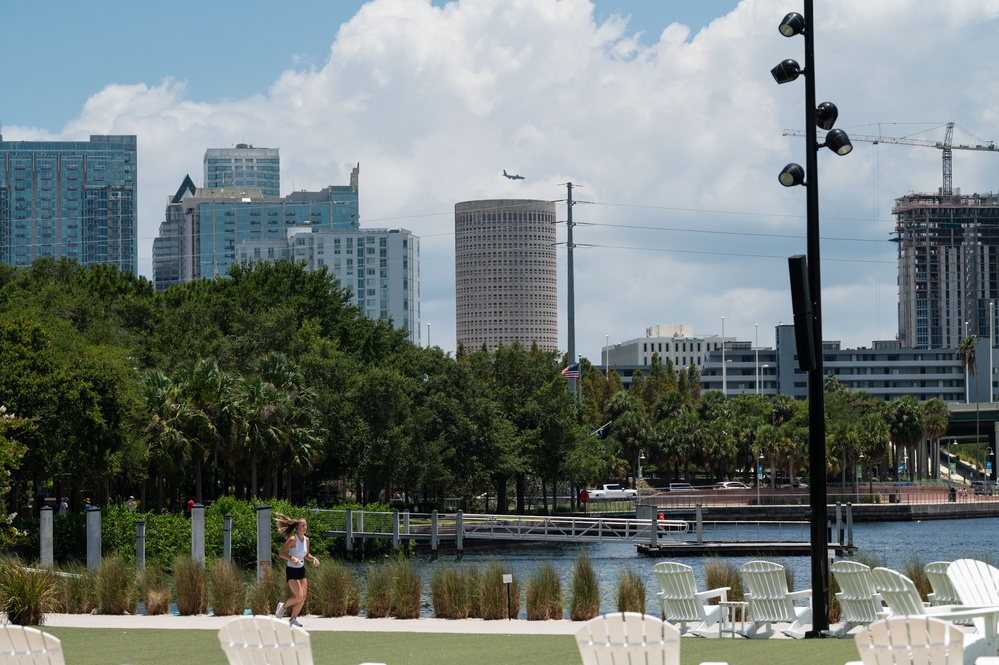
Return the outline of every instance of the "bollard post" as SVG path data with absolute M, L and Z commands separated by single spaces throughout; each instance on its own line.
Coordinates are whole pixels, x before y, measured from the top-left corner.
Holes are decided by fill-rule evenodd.
M 223 559 L 226 561 L 231 561 L 232 519 L 231 513 L 224 516 L 223 539 Z
M 87 566 L 89 571 L 96 572 L 99 567 L 101 560 L 101 512 L 100 508 L 94 507 L 90 507 L 86 513 Z
M 345 545 L 347 552 L 353 554 L 353 510 L 349 508 L 346 509 L 345 522 Z
M 190 523 L 191 525 L 191 553 L 192 559 L 198 562 L 203 566 L 205 565 L 205 525 L 204 506 L 199 503 L 192 506 Z
M 431 559 L 435 561 L 438 559 L 438 513 L 436 509 L 431 512 Z
M 463 511 L 459 510 L 456 513 L 456 520 L 455 522 L 456 534 L 455 538 L 457 554 L 457 560 L 460 561 L 463 555 Z
M 258 579 L 262 579 L 266 570 L 271 567 L 272 558 L 271 529 L 271 508 L 267 505 L 259 505 L 257 511 L 257 573 Z
M 847 536 L 847 546 L 853 548 L 853 530 L 852 507 L 852 503 L 846 503 L 846 514 Z
M 51 506 L 43 506 L 40 510 L 40 561 L 42 568 L 51 570 L 54 564 L 53 549 L 53 510 Z
M 658 516 L 655 511 L 651 511 L 651 534 L 650 543 L 651 547 L 656 548 L 658 547 Z
M 400 548 L 400 517 L 398 509 L 394 509 L 393 512 L 392 535 L 392 547 L 394 551 L 398 551 Z
M 137 520 L 136 525 L 136 566 L 138 571 L 143 571 L 145 564 L 145 520 Z
M 835 509 L 836 529 L 836 541 L 839 545 L 843 543 L 843 533 L 842 510 L 842 506 L 840 501 L 837 501 Z
M 702 506 L 699 502 L 696 505 L 696 541 L 698 545 L 703 544 L 703 529 Z

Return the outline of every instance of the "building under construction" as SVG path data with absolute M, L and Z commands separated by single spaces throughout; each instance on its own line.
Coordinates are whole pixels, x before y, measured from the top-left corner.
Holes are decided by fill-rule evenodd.
M 899 340 L 904 348 L 929 349 L 953 349 L 958 347 L 962 338 L 970 334 L 987 338 L 994 328 L 996 312 L 990 304 L 999 297 L 999 193 L 961 195 L 959 190 L 945 194 L 943 189 L 937 194 L 912 194 L 896 199 L 893 213 L 896 217 L 895 240 L 898 246 L 899 318 Z

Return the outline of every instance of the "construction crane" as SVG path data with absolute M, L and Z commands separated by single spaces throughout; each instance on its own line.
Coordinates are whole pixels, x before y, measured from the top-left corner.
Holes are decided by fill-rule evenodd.
M 953 144 L 954 122 L 947 122 L 946 127 L 946 134 L 943 141 L 937 141 L 879 136 L 849 134 L 851 141 L 869 142 L 875 144 L 880 143 L 932 147 L 943 150 L 942 162 L 943 177 L 942 196 L 953 196 L 953 177 L 952 150 L 970 150 L 999 152 L 993 141 L 985 141 L 967 131 L 969 135 L 982 142 L 975 145 Z M 785 129 L 782 135 L 805 137 L 805 131 Z M 823 135 L 817 139 L 820 143 L 824 141 Z

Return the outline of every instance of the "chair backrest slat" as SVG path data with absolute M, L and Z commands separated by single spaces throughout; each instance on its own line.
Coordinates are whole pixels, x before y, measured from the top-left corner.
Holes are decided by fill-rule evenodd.
M 56 637 L 35 628 L 9 624 L 0 627 L 0 663 L 15 665 L 64 665 L 64 657 L 61 646 L 61 641 Z
M 313 665 L 309 634 L 300 628 L 289 626 L 286 622 L 267 616 L 245 616 L 235 618 L 223 625 L 218 634 L 220 644 L 228 659 L 230 665 Z
M 855 639 L 861 660 L 866 665 L 962 665 L 964 657 L 963 634 L 959 628 L 942 620 L 926 616 L 898 616 L 879 620 L 857 634 Z
M 999 569 L 982 561 L 971 559 L 958 559 L 950 564 L 947 570 L 947 574 L 955 589 L 963 605 L 973 606 L 990 606 L 999 605 Z
M 680 665 L 680 635 L 677 629 L 655 617 L 638 613 L 624 612 L 599 616 L 584 623 L 576 632 L 577 645 L 584 665 Z

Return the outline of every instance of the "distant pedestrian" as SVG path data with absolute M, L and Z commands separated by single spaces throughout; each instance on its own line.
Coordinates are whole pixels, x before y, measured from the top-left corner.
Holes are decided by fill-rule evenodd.
M 283 603 L 278 604 L 275 614 L 278 618 L 282 618 L 286 612 L 290 612 L 289 621 L 290 626 L 301 626 L 297 618 L 306 600 L 308 586 L 304 566 L 306 560 L 310 560 L 314 566 L 319 566 L 319 559 L 309 553 L 309 540 L 305 535 L 308 525 L 304 518 L 293 519 L 279 513 L 275 513 L 278 531 L 287 538 L 280 551 L 279 557 L 286 560 L 286 580 L 292 596 Z
M 69 507 L 68 504 L 68 498 L 63 496 L 58 505 L 58 511 L 57 511 L 59 515 L 64 515 L 68 514 Z
M 190 518 L 192 514 L 193 508 L 195 505 L 195 501 L 190 498 L 186 505 L 186 517 Z
M 133 496 L 130 495 L 126 501 L 125 504 L 126 509 L 130 511 L 135 511 L 137 507 L 137 504 Z
M 89 497 L 84 499 L 82 508 L 84 513 L 85 513 L 90 510 L 91 506 L 91 501 Z

